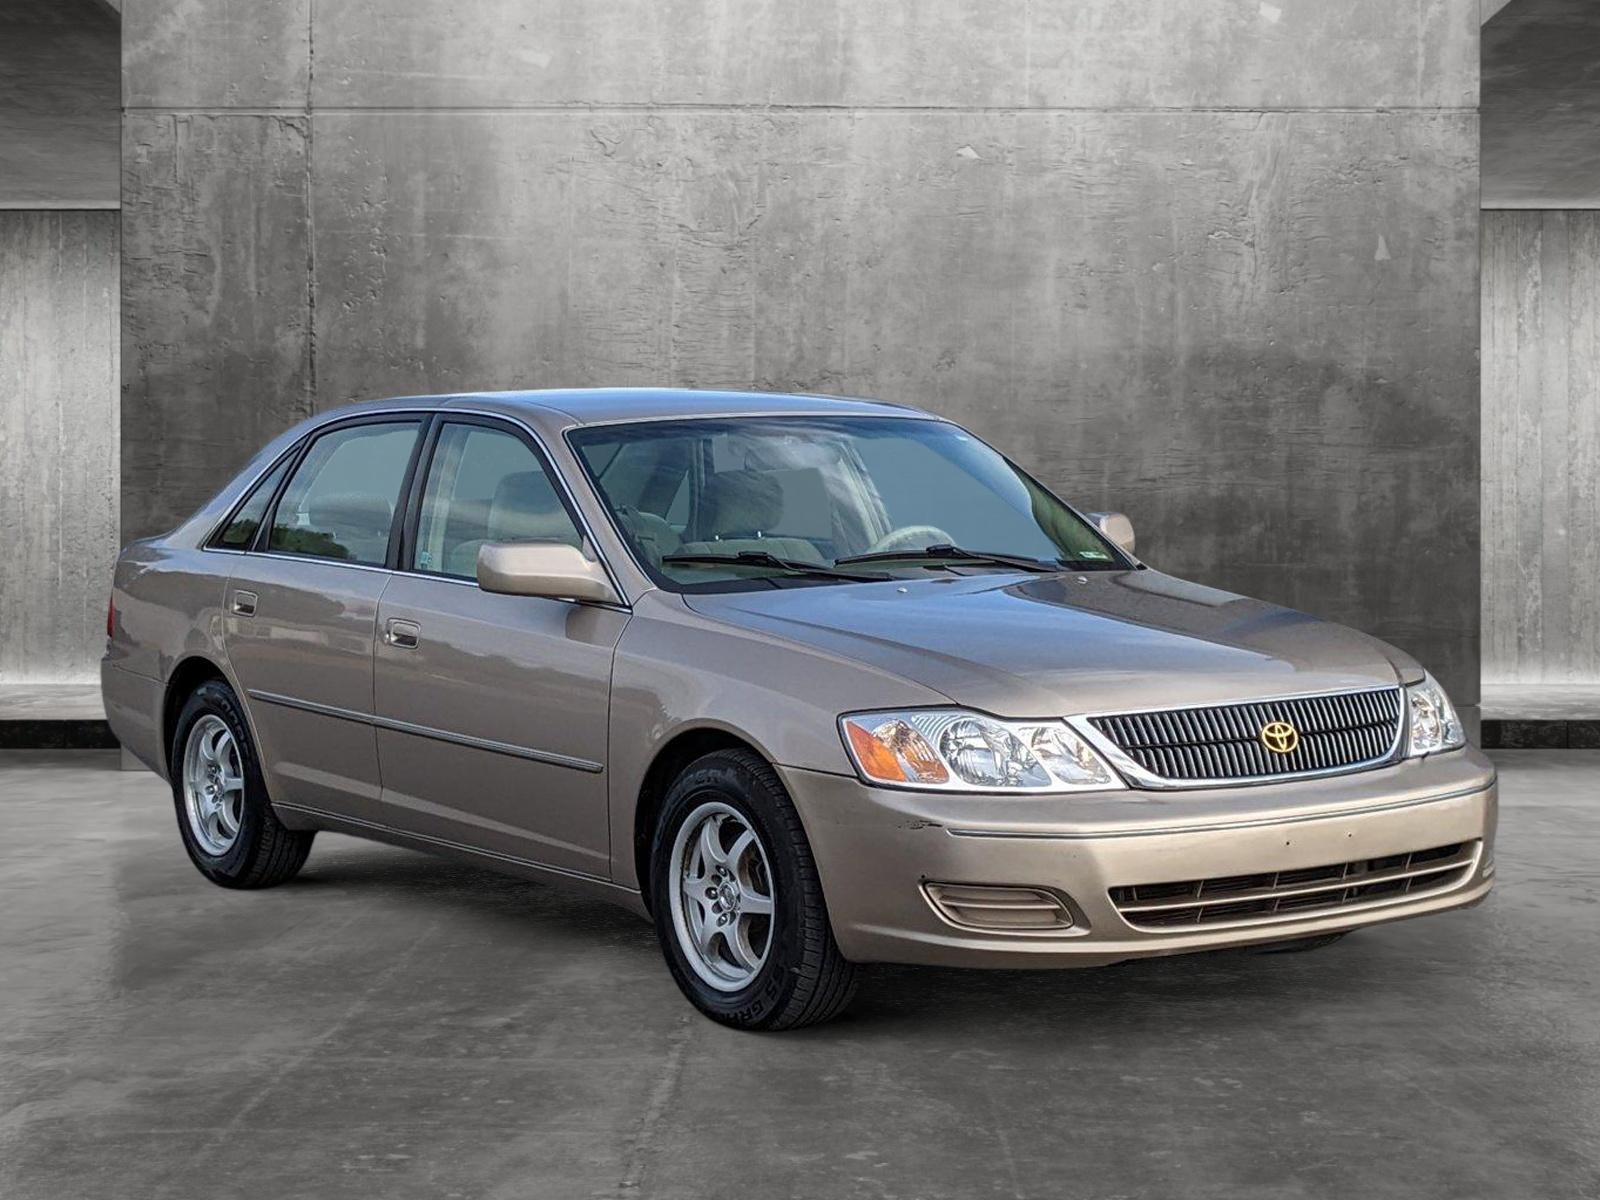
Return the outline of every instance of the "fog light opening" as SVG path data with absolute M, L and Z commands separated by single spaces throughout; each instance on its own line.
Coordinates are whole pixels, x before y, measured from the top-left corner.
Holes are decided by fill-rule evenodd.
M 947 922 L 961 928 L 991 932 L 1049 932 L 1070 929 L 1075 923 L 1071 910 L 1061 896 L 1045 888 L 990 885 L 951 884 L 928 882 L 923 885 L 923 892 L 936 913 Z

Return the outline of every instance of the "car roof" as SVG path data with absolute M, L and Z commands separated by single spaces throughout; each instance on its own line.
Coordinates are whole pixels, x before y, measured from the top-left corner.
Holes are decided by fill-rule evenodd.
M 807 394 L 655 388 L 609 388 L 452 393 L 448 395 L 398 397 L 381 403 L 385 405 L 412 404 L 449 409 L 477 408 L 551 419 L 568 426 L 666 419 L 750 415 L 893 415 L 927 417 L 932 415 L 908 405 L 880 401 Z

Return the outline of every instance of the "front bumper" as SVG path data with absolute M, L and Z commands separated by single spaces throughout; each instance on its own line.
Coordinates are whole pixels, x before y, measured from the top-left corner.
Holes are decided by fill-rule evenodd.
M 851 960 L 996 967 L 1096 966 L 1127 959 L 1303 938 L 1475 904 L 1493 885 L 1497 792 L 1493 766 L 1477 750 L 1468 749 L 1372 771 L 1332 778 L 1202 791 L 1105 793 L 1072 797 L 965 796 L 871 788 L 851 777 L 787 768 L 780 769 L 809 834 L 839 948 Z M 1458 843 L 1470 848 L 1471 863 L 1446 884 L 1414 894 L 1388 895 L 1335 908 L 1227 918 L 1211 924 L 1159 929 L 1137 928 L 1117 910 L 1112 888 L 1294 871 L 1397 855 Z M 1042 889 L 1067 899 L 1073 923 L 1068 929 L 993 932 L 961 927 L 939 913 L 923 891 L 925 883 Z

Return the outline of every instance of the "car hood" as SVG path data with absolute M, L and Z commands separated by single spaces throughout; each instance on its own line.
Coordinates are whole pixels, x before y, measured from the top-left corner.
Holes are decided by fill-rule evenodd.
M 864 662 L 925 686 L 962 705 L 1009 717 L 1035 717 L 1226 702 L 1380 686 L 1421 679 L 1422 669 L 1405 654 L 1365 634 L 1292 610 L 1141 569 L 1026 578 L 988 574 L 849 585 L 803 586 L 733 593 L 685 595 L 685 603 L 698 614 L 826 653 Z

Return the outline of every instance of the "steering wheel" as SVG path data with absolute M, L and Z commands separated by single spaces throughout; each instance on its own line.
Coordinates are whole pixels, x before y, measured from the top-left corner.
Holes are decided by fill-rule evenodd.
M 924 548 L 931 545 L 951 544 L 955 541 L 947 531 L 931 525 L 906 525 L 893 530 L 876 541 L 867 549 L 866 553 L 873 553 Z

